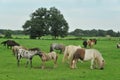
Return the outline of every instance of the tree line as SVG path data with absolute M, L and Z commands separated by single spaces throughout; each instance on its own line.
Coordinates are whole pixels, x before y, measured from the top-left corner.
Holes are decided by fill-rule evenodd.
M 120 32 L 118 32 L 120 31 L 116 32 L 112 30 L 100 30 L 102 29 L 96 30 L 97 29 L 89 30 L 75 29 L 75 30 L 70 32 L 69 35 L 79 36 L 84 37 L 103 37 L 107 36 L 116 37 L 120 37 Z
M 108 36 L 115 37 L 120 37 L 120 32 L 118 32 L 120 31 L 116 32 L 112 30 L 99 30 L 101 29 L 97 30 L 96 29 L 90 30 L 86 30 L 78 29 L 73 30 L 75 31 L 68 32 L 67 36 L 68 35 L 72 35 L 78 37 L 104 37 Z M 12 35 L 25 35 L 24 31 L 22 30 L 12 30 L 0 29 L 0 34 L 6 35 L 3 37 L 8 38 L 12 38 Z M 1 36 L 0 35 L 0 37 L 1 37 Z

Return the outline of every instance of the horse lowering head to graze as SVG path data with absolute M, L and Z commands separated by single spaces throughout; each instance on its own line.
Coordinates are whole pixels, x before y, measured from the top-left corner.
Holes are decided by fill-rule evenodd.
M 54 51 L 55 50 L 60 50 L 60 53 L 64 52 L 65 48 L 65 45 L 56 43 L 52 43 L 50 46 L 50 52 Z
M 4 41 L 0 43 L 3 44 L 5 47 L 7 42 L 8 41 Z
M 7 46 L 7 48 L 12 48 L 14 46 L 19 46 L 21 45 L 16 42 L 12 40 L 8 40 L 1 43 L 2 44 L 3 44 Z
M 73 57 L 73 55 L 77 49 L 82 48 L 80 46 L 68 45 L 70 46 L 66 46 L 65 49 L 63 58 L 62 62 L 65 62 L 67 59 L 68 63 L 71 62 L 71 61 Z
M 41 57 L 42 63 L 42 68 L 43 70 L 45 66 L 45 62 L 51 60 L 55 61 L 54 62 L 54 67 L 58 66 L 57 65 L 58 54 L 57 56 L 56 52 L 53 52 L 53 51 L 49 53 L 47 53 L 41 52 L 39 56 Z
M 32 68 L 32 59 L 34 55 L 40 55 L 41 54 L 39 50 L 35 50 L 31 49 L 33 50 L 28 50 L 20 48 L 19 50 L 18 48 L 17 59 L 17 65 L 19 66 L 20 59 L 22 58 L 26 58 L 27 60 L 26 67 L 30 61 L 30 65 Z
M 80 48 L 82 49 L 77 49 L 75 53 L 73 54 L 73 58 L 71 62 L 71 68 L 74 68 L 72 69 L 76 68 L 76 64 L 78 60 L 79 59 L 83 61 L 87 61 L 91 60 L 91 64 L 90 68 L 93 69 L 98 68 L 102 70 L 103 68 L 104 70 L 104 64 L 105 62 L 101 54 L 98 50 L 94 49 L 84 49 Z

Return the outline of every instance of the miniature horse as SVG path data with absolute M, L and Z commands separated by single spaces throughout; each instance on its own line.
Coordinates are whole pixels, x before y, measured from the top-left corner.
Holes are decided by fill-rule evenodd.
M 91 64 L 90 68 L 93 69 L 98 67 L 98 68 L 102 70 L 103 68 L 104 70 L 104 60 L 101 54 L 98 50 L 94 49 L 84 49 L 80 48 L 82 49 L 77 49 L 73 56 L 73 58 L 71 62 L 71 68 L 74 68 L 72 69 L 76 68 L 76 64 L 78 60 L 79 59 L 83 61 L 87 61 L 91 60 Z
M 73 55 L 77 49 L 82 48 L 80 46 L 68 45 L 70 46 L 66 46 L 65 49 L 63 58 L 62 62 L 65 62 L 67 59 L 69 64 L 70 63 L 73 57 Z
M 53 52 L 47 53 L 41 52 L 40 55 L 39 55 L 42 61 L 42 68 L 43 70 L 45 66 L 45 62 L 50 60 L 54 60 L 54 67 L 58 66 L 55 64 L 57 64 L 58 54 L 57 56 L 56 52 L 51 51 Z
M 18 48 L 17 59 L 17 64 L 19 67 L 19 63 L 21 58 L 25 58 L 28 59 L 27 63 L 26 64 L 26 68 L 27 66 L 30 61 L 30 67 L 32 67 L 32 59 L 34 55 L 41 55 L 40 51 L 38 50 L 40 49 L 34 49 L 28 50 L 20 48 L 19 50 Z
M 55 50 L 60 50 L 60 53 L 64 52 L 65 48 L 65 46 L 63 44 L 53 43 L 50 45 L 50 52 L 54 51 Z
M 7 40 L 0 43 L 3 44 L 5 46 L 7 46 L 7 48 L 12 48 L 14 46 L 20 46 L 20 44 L 19 44 L 13 40 Z
M 87 48 L 88 45 L 91 49 L 95 43 L 96 44 L 97 44 L 97 40 L 95 39 L 90 39 L 87 41 L 88 40 L 83 41 L 84 48 Z

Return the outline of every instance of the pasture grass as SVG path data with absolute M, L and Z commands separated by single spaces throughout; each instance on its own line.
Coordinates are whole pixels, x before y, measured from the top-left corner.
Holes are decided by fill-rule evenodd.
M 82 63 L 78 62 L 77 65 L 78 68 L 76 69 L 70 69 L 68 64 L 66 63 L 62 63 L 62 60 L 63 54 L 59 54 L 59 51 L 56 50 L 57 54 L 58 52 L 58 57 L 57 68 L 53 68 L 53 61 L 49 61 L 45 63 L 46 68 L 45 69 L 41 69 L 41 59 L 37 56 L 36 55 L 33 59 L 33 69 L 32 67 L 31 69 L 29 64 L 28 67 L 25 67 L 26 59 L 21 59 L 20 65 L 18 68 L 16 58 L 12 55 L 12 51 L 1 45 L 0 46 L 0 80 L 84 80 L 120 80 L 120 76 L 119 78 L 120 72 L 120 49 L 117 49 L 116 47 L 116 43 L 117 43 L 119 39 L 114 38 L 110 39 L 106 39 L 106 40 L 101 38 L 100 40 L 99 38 L 97 45 L 94 46 L 94 48 L 98 49 L 102 54 L 105 60 L 105 69 L 103 70 L 97 70 L 99 69 L 92 70 L 88 67 L 90 67 L 90 61 Z M 49 52 L 49 48 L 50 44 L 54 42 L 58 43 L 62 43 L 66 45 L 81 45 L 83 48 L 82 42 L 84 41 L 80 40 L 39 40 L 21 39 L 14 39 L 15 41 L 28 48 L 38 47 L 39 48 L 43 51 L 45 52 Z M 0 39 L 0 43 L 1 42 L 7 39 Z

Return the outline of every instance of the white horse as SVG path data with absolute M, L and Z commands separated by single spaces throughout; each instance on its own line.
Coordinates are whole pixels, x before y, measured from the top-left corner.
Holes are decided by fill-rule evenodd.
M 19 50 L 18 48 L 18 52 L 16 58 L 17 56 L 17 65 L 19 66 L 20 59 L 22 58 L 26 58 L 27 59 L 26 68 L 27 66 L 30 61 L 30 65 L 32 68 L 32 59 L 34 55 L 41 55 L 39 50 L 38 49 L 28 50 L 20 48 Z
M 57 61 L 58 57 L 57 53 L 52 51 L 53 52 L 47 53 L 41 52 L 39 56 L 41 57 L 42 63 L 42 68 L 43 70 L 45 66 L 45 62 L 51 60 L 55 61 L 54 62 L 54 67 L 58 66 L 57 65 Z
M 65 62 L 67 59 L 70 63 L 73 57 L 73 55 L 77 49 L 82 48 L 80 46 L 68 45 L 70 46 L 66 46 L 65 49 L 63 58 L 62 62 Z
M 73 58 L 71 62 L 71 68 L 76 68 L 76 64 L 79 58 L 80 59 L 84 61 L 88 61 L 91 60 L 91 64 L 90 68 L 93 69 L 98 67 L 100 69 L 104 69 L 104 62 L 105 62 L 101 54 L 98 50 L 94 49 L 84 49 L 80 48 L 82 49 L 77 49 L 73 56 Z

